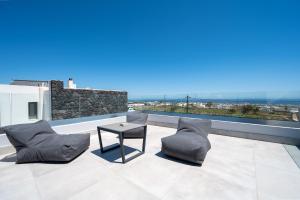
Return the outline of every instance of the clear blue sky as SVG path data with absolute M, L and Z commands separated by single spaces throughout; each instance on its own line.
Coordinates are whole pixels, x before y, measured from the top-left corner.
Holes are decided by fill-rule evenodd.
M 299 91 L 300 69 L 300 1 L 277 0 L 267 1 L 248 1 L 244 0 L 236 1 L 225 0 L 221 1 L 170 1 L 156 0 L 116 1 L 112 0 L 100 1 L 62 1 L 0 0 L 0 83 L 7 83 L 14 79 L 31 79 L 46 80 L 55 79 L 66 80 L 70 77 L 74 78 L 78 86 L 104 89 L 127 90 L 130 96 L 161 94 L 170 94 L 216 92 L 289 91 Z

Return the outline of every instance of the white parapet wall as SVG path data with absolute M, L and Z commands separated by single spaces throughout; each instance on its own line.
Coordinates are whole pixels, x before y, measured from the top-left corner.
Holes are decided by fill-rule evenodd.
M 69 134 L 82 133 L 86 133 L 88 132 L 93 133 L 97 130 L 97 126 L 115 123 L 122 123 L 126 121 L 126 117 L 124 116 L 119 116 L 121 117 L 116 117 L 98 120 L 88 121 L 84 122 L 76 123 L 71 124 L 54 126 L 52 127 L 57 133 L 62 134 Z
M 229 136 L 260 140 L 272 142 L 282 143 L 296 145 L 300 145 L 300 128 L 285 127 L 277 126 L 264 125 L 254 124 L 235 122 L 212 120 L 212 124 L 213 134 L 219 134 Z M 115 123 L 121 123 L 126 121 L 126 116 L 117 116 L 119 117 L 114 117 L 103 119 L 87 121 L 83 122 L 52 126 L 55 131 L 60 134 L 65 134 L 84 133 L 88 132 L 92 133 L 96 133 L 97 126 L 106 124 Z M 179 117 L 177 116 L 158 115 L 154 114 L 149 114 L 148 120 L 147 124 L 152 125 L 163 126 L 175 128 L 177 127 Z M 0 149 L 4 146 L 10 146 L 5 134 L 1 134 L 0 137 Z
M 281 143 L 295 145 L 300 145 L 300 128 L 287 127 L 257 124 L 247 123 L 233 122 L 227 121 L 211 120 L 212 124 L 212 133 L 215 134 L 252 139 Z M 177 128 L 178 121 L 180 117 L 178 116 L 173 116 L 153 114 L 149 114 L 148 120 L 148 124 L 168 127 Z

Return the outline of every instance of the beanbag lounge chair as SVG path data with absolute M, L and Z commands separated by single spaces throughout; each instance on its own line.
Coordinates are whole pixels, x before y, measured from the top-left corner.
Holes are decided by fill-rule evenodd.
M 128 112 L 126 116 L 126 122 L 130 123 L 143 124 L 143 125 L 147 123 L 148 115 L 148 114 L 140 112 L 141 111 L 136 111 L 132 112 Z M 143 138 L 144 136 L 144 128 L 142 127 L 134 129 L 125 132 L 124 134 L 124 138 L 128 139 L 132 139 Z
M 205 158 L 207 153 L 211 147 L 210 143 L 207 137 L 211 127 L 211 122 L 207 120 L 180 118 L 178 124 L 178 128 L 176 134 L 167 137 L 161 138 L 162 146 L 162 152 L 167 155 L 173 157 L 198 164 L 202 164 Z
M 1 128 L 6 134 L 9 140 L 15 148 L 17 153 L 17 159 L 16 163 L 43 162 L 67 162 L 72 160 L 79 155 L 89 147 L 90 143 L 90 134 L 71 134 L 69 135 L 57 134 L 46 121 L 42 120 L 35 123 L 29 124 L 21 124 L 8 126 Z

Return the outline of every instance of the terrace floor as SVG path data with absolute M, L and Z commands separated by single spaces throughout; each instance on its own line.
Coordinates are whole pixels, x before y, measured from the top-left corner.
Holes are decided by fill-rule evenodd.
M 131 199 L 156 200 L 161 199 L 165 200 L 194 199 L 220 199 L 225 200 L 246 199 L 300 199 L 300 171 L 283 146 L 279 144 L 215 135 L 208 135 L 212 146 L 202 167 L 192 165 L 164 157 L 160 152 L 160 138 L 175 133 L 175 129 L 153 126 L 148 126 L 148 133 L 146 150 L 145 154 L 125 164 L 120 163 L 119 149 L 103 154 L 99 150 L 98 138 L 96 134 L 92 135 L 90 148 L 75 160 L 67 164 L 14 164 L 14 155 L 4 155 L 0 157 L 0 199 L 91 199 Z M 131 155 L 135 153 L 134 150 L 141 147 L 141 140 L 125 140 L 126 152 Z M 104 144 L 114 144 L 117 140 L 115 135 L 108 133 L 103 133 Z

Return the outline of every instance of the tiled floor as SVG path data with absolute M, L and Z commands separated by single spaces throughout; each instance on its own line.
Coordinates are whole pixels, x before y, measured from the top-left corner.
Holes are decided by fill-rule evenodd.
M 164 157 L 160 152 L 160 138 L 174 133 L 175 129 L 153 126 L 149 126 L 146 150 L 145 154 L 125 164 L 120 163 L 119 149 L 104 154 L 100 153 L 97 135 L 91 136 L 91 147 L 73 162 L 66 164 L 13 164 L 14 157 L 10 158 L 2 156 L 0 163 L 0 199 L 86 199 L 161 199 L 165 200 L 188 199 L 220 199 L 224 200 L 245 199 L 300 199 L 300 171 L 283 146 L 279 144 L 215 135 L 208 135 L 212 146 L 202 167 L 191 165 Z M 141 140 L 126 140 L 126 152 L 130 155 L 136 153 L 135 148 L 141 149 Z M 112 144 L 117 141 L 114 134 L 104 133 L 104 144 Z

